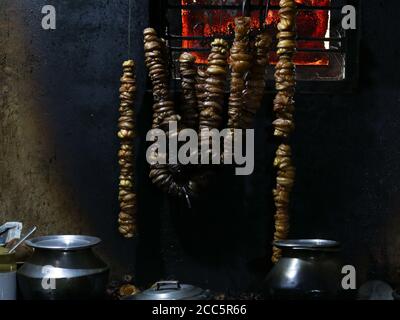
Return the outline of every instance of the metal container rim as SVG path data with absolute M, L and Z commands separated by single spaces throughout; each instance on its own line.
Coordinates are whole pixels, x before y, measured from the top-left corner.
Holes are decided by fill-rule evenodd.
M 336 241 L 332 240 L 320 239 L 290 239 L 288 240 L 280 240 L 274 241 L 274 245 L 279 248 L 283 249 L 304 250 L 326 250 L 339 249 L 340 243 Z
M 90 248 L 100 243 L 101 239 L 97 237 L 82 235 L 50 235 L 44 236 L 36 237 L 26 241 L 26 244 L 31 247 L 36 249 L 59 250 L 65 251 L 80 250 Z

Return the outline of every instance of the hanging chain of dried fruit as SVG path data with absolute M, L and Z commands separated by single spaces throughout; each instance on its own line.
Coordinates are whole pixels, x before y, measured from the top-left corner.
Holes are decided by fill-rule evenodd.
M 280 0 L 278 31 L 277 38 L 278 38 L 277 51 L 279 60 L 276 66 L 275 78 L 277 94 L 274 101 L 274 108 L 277 118 L 273 123 L 274 127 L 274 135 L 282 140 L 277 150 L 274 165 L 277 169 L 277 176 L 276 187 L 273 192 L 276 207 L 274 240 L 286 239 L 289 231 L 289 203 L 290 193 L 293 187 L 295 175 L 295 169 L 292 163 L 291 156 L 291 148 L 288 142 L 288 138 L 294 129 L 293 116 L 294 109 L 295 77 L 295 66 L 293 62 L 293 57 L 296 50 L 296 22 L 297 8 L 294 0 Z M 273 253 L 272 260 L 275 264 L 281 257 L 281 251 L 277 248 L 273 246 Z
M 272 40 L 270 36 L 264 28 L 256 37 L 253 50 L 253 63 L 248 76 L 246 78 L 246 88 L 243 92 L 243 98 L 244 102 L 241 120 L 241 127 L 246 129 L 250 127 L 253 120 L 261 104 L 264 95 L 266 84 L 266 70 L 269 62 L 269 58 L 268 56 Z
M 120 96 L 120 106 L 119 110 L 120 114 L 118 125 L 119 130 L 118 135 L 120 139 L 120 149 L 118 154 L 119 158 L 120 171 L 119 184 L 119 194 L 120 210 L 118 222 L 119 222 L 119 231 L 124 237 L 129 238 L 133 237 L 136 232 L 136 195 L 134 191 L 134 150 L 135 122 L 134 101 L 136 92 L 135 69 L 135 64 L 133 60 L 128 60 L 123 63 L 123 75 L 121 79 Z
M 165 42 L 157 36 L 156 30 L 147 27 L 144 32 L 145 63 L 148 69 L 149 75 L 152 83 L 154 104 L 153 107 L 153 129 L 164 129 L 169 135 L 168 128 L 168 124 L 172 121 L 178 122 L 178 131 L 181 126 L 180 119 L 175 110 L 174 102 L 170 96 L 169 85 L 168 67 Z M 181 165 L 169 165 L 156 163 L 151 166 L 149 175 L 153 183 L 159 187 L 165 192 L 177 196 L 188 196 L 197 194 L 204 185 L 205 181 L 204 174 L 200 173 L 189 176 L 182 173 Z M 187 83 L 191 83 L 195 76 L 195 71 L 187 71 L 190 64 L 191 59 L 188 55 L 185 60 L 185 76 Z M 185 119 L 192 119 L 188 109 L 184 109 Z M 191 100 L 195 95 L 195 87 L 191 87 L 190 90 L 194 92 L 189 95 Z M 163 156 L 168 157 L 165 153 Z M 188 98 L 185 94 L 184 98 Z
M 251 18 L 247 17 L 240 17 L 235 19 L 235 36 L 233 44 L 230 51 L 230 58 L 229 62 L 231 71 L 231 80 L 229 101 L 228 110 L 228 127 L 232 129 L 240 127 L 241 116 L 244 105 L 244 98 L 243 93 L 246 88 L 246 82 L 245 78 L 250 70 L 253 58 L 249 51 L 250 47 L 249 39 Z
M 246 129 L 250 127 L 261 104 L 266 85 L 265 76 L 268 63 L 268 53 L 272 41 L 265 28 L 262 29 L 260 34 L 257 35 L 255 41 L 250 44 L 250 27 L 251 19 L 248 17 L 240 17 L 235 19 L 235 38 L 230 53 L 230 67 L 232 72 L 228 111 L 228 126 L 230 129 L 226 142 L 232 146 L 233 138 L 233 129 Z
M 154 100 L 153 111 L 153 128 L 158 128 L 162 126 L 167 125 L 169 121 L 177 121 L 180 119 L 176 114 L 174 106 L 174 102 L 170 96 L 169 90 L 168 67 L 165 44 L 162 39 L 158 38 L 155 30 L 151 28 L 144 29 L 144 39 L 145 61 L 153 87 L 153 96 Z
M 145 63 L 148 69 L 149 75 L 152 83 L 154 104 L 153 107 L 153 121 L 152 128 L 155 129 L 163 127 L 167 128 L 169 121 L 178 121 L 179 119 L 175 111 L 174 104 L 169 92 L 168 66 L 167 64 L 165 44 L 163 40 L 158 37 L 156 31 L 151 28 L 144 29 L 144 39 Z M 166 192 L 171 193 L 179 193 L 179 187 L 175 182 L 169 169 L 168 165 L 164 164 L 151 164 L 150 176 L 152 182 Z M 167 156 L 166 154 L 157 156 Z
M 199 126 L 200 131 L 206 129 L 211 130 L 215 128 L 219 129 L 223 124 L 223 113 L 225 92 L 225 88 L 227 83 L 228 67 L 228 56 L 229 52 L 228 47 L 228 43 L 223 39 L 215 39 L 211 44 L 211 51 L 208 57 L 207 68 L 205 72 L 204 99 L 200 107 Z M 201 150 L 208 150 L 207 156 L 211 162 L 212 153 L 210 146 L 211 142 L 201 138 L 200 145 Z
M 179 59 L 181 79 L 181 83 L 183 94 L 182 104 L 181 107 L 182 127 L 187 128 L 198 129 L 198 109 L 196 91 L 196 82 L 197 68 L 195 62 L 195 57 L 189 53 L 184 52 L 186 53 L 182 53 Z
M 226 84 L 228 71 L 228 43 L 222 39 L 215 39 L 211 44 L 211 52 L 208 57 L 208 62 L 206 72 L 206 77 L 204 89 L 205 89 L 205 98 L 200 109 L 199 124 L 201 129 L 206 128 L 211 129 L 216 128 L 220 128 L 222 124 L 224 97 L 224 92 Z
M 228 77 L 228 67 L 229 47 L 227 41 L 220 39 L 215 39 L 212 43 L 206 68 L 198 67 L 196 73 L 195 59 L 190 53 L 183 53 L 179 59 L 179 66 L 182 82 L 182 93 L 181 119 L 178 129 L 186 128 L 211 129 L 223 127 L 224 100 Z M 230 52 L 229 64 L 232 71 L 231 90 L 229 98 L 228 115 L 228 125 L 231 129 L 249 126 L 255 114 L 261 103 L 265 86 L 265 73 L 268 62 L 268 52 L 271 41 L 265 30 L 257 37 L 252 51 L 250 47 L 250 17 L 240 17 L 235 20 L 235 40 Z M 165 127 L 172 120 L 180 120 L 174 108 L 174 103 L 170 97 L 168 85 L 168 70 L 165 43 L 162 39 L 158 38 L 154 29 L 150 28 L 144 30 L 144 41 L 146 64 L 153 87 L 154 107 L 153 128 Z M 167 193 L 180 196 L 196 195 L 207 185 L 207 177 L 213 172 L 206 167 L 199 170 L 194 170 L 185 176 L 183 167 L 178 165 L 166 165 L 156 164 L 151 166 L 150 177 L 154 183 Z M 209 145 L 210 141 L 201 140 L 199 149 L 210 150 L 205 144 Z

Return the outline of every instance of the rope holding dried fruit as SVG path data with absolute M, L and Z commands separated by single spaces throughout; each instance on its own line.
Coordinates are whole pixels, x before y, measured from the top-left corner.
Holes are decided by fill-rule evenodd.
M 118 222 L 119 224 L 119 231 L 124 237 L 129 238 L 133 237 L 136 232 L 136 212 L 137 208 L 136 201 L 136 195 L 134 189 L 134 151 L 135 123 L 135 119 L 134 102 L 136 91 L 135 68 L 135 64 L 133 60 L 128 60 L 123 63 L 123 75 L 121 79 L 120 96 L 120 109 L 119 107 L 120 116 L 118 124 L 118 136 L 120 140 L 120 149 L 118 153 L 120 169 L 119 186 L 119 194 L 120 210 Z
M 277 150 L 274 165 L 277 170 L 276 186 L 273 192 L 276 210 L 275 219 L 275 227 L 274 240 L 281 240 L 287 238 L 289 230 L 289 206 L 290 194 L 293 187 L 295 176 L 295 168 L 292 163 L 291 157 L 292 153 L 288 140 L 294 128 L 293 116 L 294 108 L 294 97 L 296 81 L 295 64 L 294 66 L 293 57 L 296 50 L 296 22 L 297 8 L 294 0 L 280 0 L 279 4 L 280 8 L 279 12 L 278 35 L 277 33 L 278 42 L 277 46 L 278 62 L 276 66 L 275 79 L 277 93 L 274 102 L 274 111 L 277 118 L 273 123 L 275 136 L 282 140 Z M 274 246 L 273 250 L 272 260 L 275 264 L 281 258 L 281 250 Z

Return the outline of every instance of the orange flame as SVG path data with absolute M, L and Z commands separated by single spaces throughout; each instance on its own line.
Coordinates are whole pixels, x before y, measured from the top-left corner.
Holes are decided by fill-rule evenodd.
M 219 10 L 221 9 L 203 11 L 199 10 L 185 10 L 181 11 L 182 19 L 182 36 L 204 36 L 208 37 L 231 33 L 234 28 L 234 18 L 242 14 L 237 10 Z M 301 38 L 325 38 L 329 27 L 329 10 L 300 10 L 297 19 L 298 36 Z M 296 65 L 329 65 L 329 57 L 327 53 L 319 52 L 298 52 L 294 58 Z M 277 10 L 270 10 L 266 19 L 266 25 L 274 37 L 277 31 L 276 25 L 279 19 Z M 209 41 L 201 40 L 182 40 L 182 46 L 190 51 L 190 48 L 209 48 Z M 324 41 L 298 41 L 298 48 L 324 49 Z M 200 4 L 207 5 L 221 5 L 221 0 L 182 0 L 182 5 Z M 309 6 L 326 6 L 330 5 L 331 0 L 296 0 L 297 3 Z M 256 29 L 259 28 L 259 11 L 252 11 L 252 28 Z M 205 63 L 207 60 L 207 54 L 203 52 L 192 52 L 197 58 L 197 63 Z M 240 5 L 242 0 L 222 0 L 224 4 Z M 276 62 L 276 55 L 272 53 L 270 59 L 272 64 Z M 279 5 L 279 0 L 271 0 L 271 5 L 275 6 Z

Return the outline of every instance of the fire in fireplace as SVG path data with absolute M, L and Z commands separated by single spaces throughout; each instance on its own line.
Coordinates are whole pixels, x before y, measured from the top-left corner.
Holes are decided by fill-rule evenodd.
M 358 54 L 359 30 L 344 30 L 341 23 L 343 18 L 341 11 L 344 5 L 352 5 L 359 9 L 359 0 L 297 0 L 299 12 L 297 17 L 298 37 L 298 48 L 296 56 L 298 90 L 302 92 L 328 92 L 349 91 L 356 85 L 358 70 Z M 244 14 L 252 16 L 252 26 L 255 31 L 264 23 L 274 39 L 277 31 L 276 25 L 278 20 L 279 0 L 160 0 L 155 1 L 150 13 L 152 24 L 166 38 L 170 53 L 173 79 L 178 80 L 179 76 L 177 61 L 180 54 L 184 51 L 189 51 L 197 57 L 197 63 L 205 64 L 210 48 L 211 40 L 216 37 L 222 37 L 229 40 L 233 38 L 234 18 L 243 14 L 243 3 L 247 3 Z M 267 71 L 267 78 L 270 84 L 267 88 L 272 88 L 274 63 L 277 59 L 273 49 L 270 55 L 271 65 Z
M 182 7 L 189 7 L 194 5 L 205 6 L 214 6 L 214 9 L 202 11 L 200 10 L 182 9 L 182 36 L 187 39 L 182 41 L 182 47 L 189 50 L 193 48 L 208 48 L 210 43 L 201 38 L 218 35 L 232 34 L 234 18 L 242 14 L 241 10 L 225 9 L 235 5 L 240 7 L 242 0 L 225 0 L 222 5 L 220 0 L 182 0 Z M 329 55 L 323 52 L 302 52 L 301 49 L 325 49 L 325 43 L 322 38 L 329 38 L 329 10 L 301 10 L 298 16 L 297 23 L 299 40 L 298 44 L 299 50 L 295 58 L 296 65 L 329 65 Z M 279 0 L 271 0 L 270 4 L 273 9 L 269 10 L 265 22 L 273 35 L 276 33 L 276 25 L 278 22 L 278 12 L 275 8 L 279 5 Z M 312 7 L 329 7 L 331 0 L 296 0 L 297 4 Z M 252 26 L 255 30 L 260 27 L 260 16 L 260 9 L 251 11 L 252 22 Z M 203 52 L 194 52 L 198 63 L 206 63 L 207 53 Z M 271 56 L 271 62 L 276 62 L 276 56 Z M 252 5 L 256 6 L 258 1 L 253 1 Z M 197 38 L 192 40 L 193 36 Z

